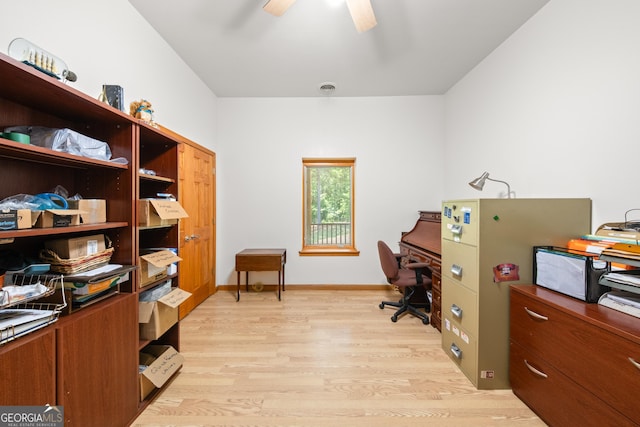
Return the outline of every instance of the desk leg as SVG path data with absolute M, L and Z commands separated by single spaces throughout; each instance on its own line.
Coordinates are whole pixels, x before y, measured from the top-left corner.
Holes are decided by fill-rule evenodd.
M 282 291 L 285 291 L 285 264 L 282 264 Z
M 246 271 L 245 274 L 245 284 L 246 290 L 248 293 L 249 289 L 249 284 L 248 286 L 249 280 L 249 271 Z
M 239 301 L 240 297 L 240 273 L 238 270 L 237 275 L 237 302 Z
M 281 298 L 281 273 L 279 269 L 278 271 L 278 299 L 280 302 Z

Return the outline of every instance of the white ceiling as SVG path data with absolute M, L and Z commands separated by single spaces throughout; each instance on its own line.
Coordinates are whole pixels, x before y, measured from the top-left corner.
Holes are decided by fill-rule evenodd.
M 323 96 L 318 88 L 322 82 L 333 82 L 337 86 L 333 96 L 370 96 L 443 94 L 550 0 L 372 0 L 378 25 L 366 33 L 357 33 L 345 4 L 333 8 L 328 0 L 299 0 L 281 17 L 275 17 L 262 10 L 265 0 L 129 0 L 132 4 L 218 97 L 294 97 Z

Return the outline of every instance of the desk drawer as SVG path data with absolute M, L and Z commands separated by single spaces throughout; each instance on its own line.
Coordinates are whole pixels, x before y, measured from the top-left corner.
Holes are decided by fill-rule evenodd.
M 637 410 L 637 398 L 640 394 L 640 345 L 590 323 L 586 322 L 575 316 L 571 316 L 549 304 L 532 297 L 528 297 L 512 290 L 511 295 L 511 340 L 542 356 L 553 366 L 588 390 L 596 390 L 600 398 L 615 407 L 640 425 L 640 414 Z

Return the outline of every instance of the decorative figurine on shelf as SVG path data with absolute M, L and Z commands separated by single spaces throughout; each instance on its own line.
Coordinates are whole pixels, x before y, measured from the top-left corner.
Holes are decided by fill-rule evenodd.
M 150 102 L 144 99 L 139 100 L 141 101 L 135 101 L 131 102 L 130 107 L 130 115 L 145 122 L 146 123 L 154 127 L 158 127 L 153 120 L 153 115 L 154 111 Z

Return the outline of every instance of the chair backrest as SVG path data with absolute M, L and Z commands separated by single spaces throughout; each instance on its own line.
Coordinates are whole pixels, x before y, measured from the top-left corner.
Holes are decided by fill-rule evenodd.
M 378 249 L 381 266 L 384 273 L 387 279 L 388 283 L 392 284 L 395 281 L 399 278 L 399 271 L 398 262 L 394 254 L 390 248 L 382 241 L 378 241 Z

